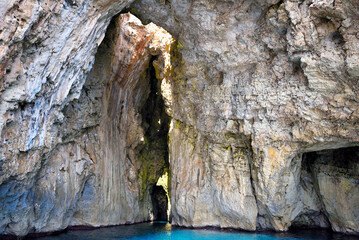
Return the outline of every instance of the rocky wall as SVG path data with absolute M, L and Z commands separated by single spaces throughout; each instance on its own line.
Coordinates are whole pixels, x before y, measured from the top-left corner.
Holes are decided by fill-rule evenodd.
M 302 201 L 306 203 L 307 215 L 316 216 L 325 214 L 328 218 L 334 230 L 340 232 L 357 233 L 359 224 L 358 214 L 359 204 L 358 198 L 359 198 L 358 186 L 359 182 L 359 170 L 358 166 L 359 152 L 359 147 L 350 147 L 332 150 L 328 150 L 306 153 L 303 158 L 303 164 L 301 181 L 303 190 Z M 321 226 L 325 223 L 322 216 L 315 218 L 320 221 L 313 221 L 312 224 Z M 297 217 L 302 219 L 303 220 L 302 216 Z
M 30 231 L 49 231 L 61 229 L 68 224 L 68 217 L 62 217 L 73 212 L 73 205 L 88 174 L 83 170 L 84 166 L 92 164 L 89 154 L 80 145 L 63 141 L 61 124 L 64 120 L 63 107 L 74 99 L 79 97 L 88 72 L 93 64 L 95 53 L 104 36 L 111 17 L 127 5 L 129 1 L 35 1 L 31 0 L 21 1 L 12 0 L 0 2 L 0 81 L 1 85 L 0 118 L 1 137 L 0 184 L 1 199 L 0 210 L 0 232 L 23 235 Z M 56 186 L 61 186 L 57 194 L 66 193 L 61 200 L 57 197 Z M 53 182 L 59 177 L 59 183 Z M 43 185 L 45 193 L 40 190 Z M 53 221 L 50 216 L 56 216 Z M 59 210 L 53 208 L 59 206 Z
M 322 164 L 313 172 L 305 171 L 303 153 L 359 146 L 359 84 L 358 2 L 354 0 L 253 0 L 221 0 L 217 1 L 205 0 L 69 1 L 13 1 L 0 3 L 0 79 L 1 84 L 0 121 L 1 134 L 0 161 L 0 233 L 22 235 L 29 233 L 59 230 L 71 225 L 90 225 L 95 226 L 137 222 L 151 218 L 150 187 L 168 167 L 166 160 L 170 159 L 172 221 L 174 225 L 231 227 L 249 230 L 263 229 L 288 230 L 291 225 L 330 227 L 335 231 L 357 234 L 357 215 L 344 211 L 341 205 L 356 208 L 356 182 L 345 175 L 333 179 L 332 168 Z M 139 20 L 127 15 L 126 30 L 116 19 L 100 49 L 99 47 L 111 18 L 125 7 L 146 23 L 153 22 L 169 31 L 177 40 L 153 24 L 143 26 Z M 346 198 L 338 199 L 339 192 L 331 191 L 339 182 L 351 187 Z M 168 150 L 165 146 L 167 122 L 170 122 Z M 156 75 L 157 83 L 151 83 L 151 76 Z M 160 92 L 164 99 L 152 95 Z
M 172 95 L 168 103 L 169 114 L 173 118 L 170 133 L 170 157 L 172 176 L 172 203 L 173 224 L 189 226 L 206 226 L 235 227 L 249 230 L 262 229 L 287 230 L 296 218 L 308 212 L 307 203 L 302 197 L 301 175 L 302 155 L 307 152 L 353 146 L 359 143 L 358 67 L 357 54 L 359 48 L 357 35 L 358 3 L 354 1 L 281 1 L 277 0 L 265 1 L 185 1 L 173 0 L 169 1 L 137 0 L 128 8 L 144 21 L 150 21 L 165 27 L 178 39 L 177 48 L 179 53 L 173 53 Z M 325 215 L 316 210 L 311 221 L 307 220 L 306 227 L 315 222 L 322 227 L 331 226 L 334 231 L 354 233 L 350 224 L 337 228 L 331 216 L 328 223 Z
M 2 234 L 24 235 L 28 233 L 57 231 L 72 226 L 104 226 L 139 222 L 153 220 L 151 194 L 153 185 L 168 167 L 167 134 L 168 130 L 168 118 L 165 112 L 161 95 L 157 93 L 158 84 L 153 63 L 157 68 L 162 67 L 164 55 L 172 41 L 171 35 L 153 24 L 144 27 L 139 20 L 127 14 L 113 20 L 102 43 L 97 52 L 93 66 L 86 79 L 78 99 L 72 99 L 68 95 L 63 106 L 56 106 L 52 113 L 57 117 L 51 125 L 44 120 L 37 123 L 52 129 L 43 132 L 49 138 L 57 137 L 52 146 L 44 147 L 41 142 L 41 136 L 35 136 L 37 147 L 25 150 L 18 140 L 25 137 L 19 124 L 28 124 L 21 114 L 27 114 L 35 120 L 37 111 L 44 113 L 47 109 L 43 106 L 27 103 L 14 111 L 13 119 L 8 119 L 2 133 L 3 146 L 1 150 L 18 158 L 2 159 L 2 183 L 0 187 L 1 215 L 0 229 Z M 38 96 L 43 100 L 47 96 Z M 91 55 L 86 59 L 91 61 Z M 14 174 L 7 178 L 7 174 Z

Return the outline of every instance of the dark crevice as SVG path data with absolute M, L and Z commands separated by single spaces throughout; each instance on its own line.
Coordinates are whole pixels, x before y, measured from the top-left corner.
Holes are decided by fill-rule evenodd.
M 141 163 L 140 175 L 142 180 L 141 192 L 140 195 L 143 200 L 148 199 L 145 197 L 148 193 L 152 202 L 154 220 L 160 220 L 167 221 L 167 215 L 168 201 L 166 191 L 160 186 L 156 186 L 158 179 L 166 173 L 169 173 L 169 169 L 168 136 L 170 119 L 165 110 L 165 105 L 161 93 L 161 81 L 156 78 L 156 72 L 153 63 L 155 56 L 150 60 L 150 65 L 146 73 L 146 77 L 149 82 L 150 91 L 147 99 L 140 111 L 142 119 L 142 127 L 144 131 L 144 136 L 143 143 L 137 147 L 138 152 Z
M 335 167 L 339 171 L 338 174 L 342 173 L 346 175 L 356 176 L 358 172 L 355 168 L 356 164 L 354 163 L 358 162 L 359 156 L 359 147 L 350 147 L 346 148 L 342 148 L 331 150 L 326 150 L 314 152 L 310 152 L 303 154 L 303 169 L 315 173 L 314 165 L 323 164 L 329 166 L 332 171 Z
M 145 132 L 145 136 L 156 142 L 162 143 L 161 145 L 157 146 L 166 153 L 168 153 L 167 140 L 168 133 L 169 127 L 169 117 L 165 111 L 165 107 L 164 102 L 162 98 L 161 91 L 161 82 L 156 78 L 156 74 L 155 69 L 151 63 L 156 59 L 152 58 L 148 72 L 150 79 L 150 93 L 148 98 L 144 106 L 141 111 L 143 123 L 143 125 Z M 168 163 L 168 156 L 166 162 Z
M 336 32 L 331 33 L 330 37 L 333 42 L 338 45 L 342 47 L 343 47 L 343 46 L 345 43 L 345 41 L 341 33 L 339 32 L 341 31 L 334 31 Z
M 153 214 L 154 220 L 159 221 L 168 221 L 167 211 L 168 207 L 168 201 L 165 189 L 161 186 L 154 186 L 152 190 L 151 197 L 151 198 L 153 205 Z

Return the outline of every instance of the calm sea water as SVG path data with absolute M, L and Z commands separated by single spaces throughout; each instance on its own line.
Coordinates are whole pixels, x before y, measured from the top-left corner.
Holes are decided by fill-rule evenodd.
M 271 232 L 265 233 L 252 233 L 228 231 L 221 231 L 210 229 L 185 229 L 173 227 L 169 224 L 164 222 L 157 222 L 155 223 L 143 223 L 139 224 L 113 227 L 103 228 L 91 230 L 72 230 L 53 236 L 42 237 L 38 240 L 118 240 L 122 239 L 139 240 L 180 240 L 187 239 L 210 240 L 231 240 L 235 239 L 240 240 L 289 240 L 293 239 L 302 240 L 353 240 L 359 238 L 337 234 L 333 234 L 327 231 L 321 230 L 303 230 L 287 233 L 275 233 Z

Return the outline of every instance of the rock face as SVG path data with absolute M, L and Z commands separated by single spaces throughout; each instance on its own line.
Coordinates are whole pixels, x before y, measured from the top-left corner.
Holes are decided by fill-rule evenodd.
M 96 60 L 84 86 L 85 90 L 78 100 L 73 102 L 64 108 L 64 114 L 66 118 L 63 123 L 63 128 L 68 127 L 64 132 L 63 138 L 72 145 L 72 141 L 83 145 L 83 149 L 90 155 L 91 165 L 89 176 L 82 189 L 74 206 L 76 208 L 70 222 L 71 225 L 90 225 L 95 226 L 131 223 L 151 220 L 152 208 L 150 192 L 152 187 L 168 165 L 167 148 L 162 149 L 160 143 L 167 140 L 168 127 L 164 123 L 164 128 L 154 120 L 166 123 L 164 108 L 154 96 L 157 88 L 152 78 L 154 74 L 148 70 L 152 54 L 159 55 L 156 63 L 161 64 L 162 53 L 171 42 L 172 37 L 162 29 L 154 25 L 143 26 L 140 21 L 128 13 L 115 20 L 110 26 L 106 37 L 96 56 Z M 156 157 L 152 156 L 155 151 Z
M 67 226 L 82 188 L 89 176 L 87 166 L 94 163 L 91 159 L 93 152 L 89 152 L 84 148 L 85 142 L 80 144 L 63 142 L 62 136 L 63 108 L 80 95 L 83 84 L 94 60 L 95 53 L 105 34 L 105 30 L 113 16 L 130 2 L 124 1 L 35 1 L 31 0 L 19 1 L 15 0 L 0 3 L 1 26 L 0 35 L 0 70 L 1 93 L 0 113 L 1 143 L 0 178 L 0 233 L 23 235 L 31 231 L 53 231 Z
M 311 175 L 314 183 L 314 187 L 319 197 L 323 203 L 323 207 L 326 211 L 331 224 L 334 230 L 340 232 L 345 231 L 349 233 L 357 233 L 359 228 L 359 215 L 358 211 L 359 207 L 359 191 L 358 187 L 359 181 L 359 168 L 358 164 L 359 154 L 359 147 L 353 147 L 351 148 L 347 148 L 307 153 L 304 158 L 303 171 L 308 171 Z
M 165 112 L 161 95 L 156 95 L 157 81 L 153 80 L 154 68 L 150 71 L 149 65 L 153 63 L 152 55 L 158 56 L 154 64 L 161 68 L 166 58 L 164 52 L 169 51 L 168 45 L 172 43 L 172 36 L 162 29 L 154 25 L 143 26 L 139 20 L 128 14 L 114 20 L 103 43 L 96 54 L 96 60 L 86 80 L 78 99 L 72 100 L 62 106 L 56 106 L 52 113 L 56 117 L 50 125 L 40 122 L 51 130 L 43 133 L 46 138 L 56 137 L 50 146 L 42 145 L 41 135 L 33 135 L 36 146 L 25 150 L 18 139 L 24 137 L 20 124 L 29 124 L 21 114 L 26 114 L 34 119 L 47 110 L 43 106 L 29 103 L 10 112 L 2 133 L 4 157 L 10 157 L 2 159 L 2 182 L 0 194 L 1 204 L 1 220 L 0 225 L 1 233 L 23 235 L 29 232 L 48 232 L 63 229 L 70 225 L 87 225 L 96 226 L 122 224 L 152 220 L 152 205 L 150 193 L 157 180 L 168 167 L 167 137 L 168 133 L 168 118 Z M 17 145 L 21 149 L 11 149 Z M 53 102 L 45 100 L 48 105 Z M 18 157 L 12 160 L 13 155 Z
M 170 133 L 170 157 L 172 180 L 171 204 L 174 224 L 189 226 L 201 226 L 208 225 L 249 229 L 268 228 L 278 230 L 286 230 L 301 217 L 306 216 L 306 225 L 328 226 L 327 216 L 334 231 L 353 232 L 353 224 L 359 221 L 343 212 L 337 214 L 343 216 L 335 220 L 324 199 L 316 197 L 317 191 L 306 192 L 301 177 L 302 153 L 358 145 L 359 140 L 358 115 L 358 95 L 357 54 L 359 49 L 357 31 L 358 2 L 354 1 L 271 1 L 165 1 L 141 0 L 135 2 L 130 9 L 145 21 L 151 21 L 168 29 L 178 40 L 177 48 L 180 54 L 174 54 L 174 72 L 171 84 L 173 90 L 169 113 L 172 118 Z M 352 206 L 357 209 L 355 197 L 349 197 Z M 336 227 L 335 221 L 342 222 L 340 229 Z M 341 219 L 350 219 L 346 225 Z
M 359 234 L 358 151 L 359 141 L 359 28 L 359 2 L 352 0 L 316 0 L 192 1 L 183 0 L 91 1 L 15 1 L 0 4 L 0 77 L 1 81 L 0 124 L 1 131 L 0 188 L 0 233 L 20 235 L 63 229 L 70 225 L 89 225 L 94 226 L 130 223 L 151 219 L 153 205 L 150 194 L 159 176 L 170 169 L 171 181 L 171 218 L 174 225 L 231 227 L 249 230 L 264 229 L 286 230 L 291 226 L 308 226 L 331 227 L 334 231 Z M 115 18 L 103 38 L 111 18 L 125 7 L 145 22 L 153 22 L 169 31 L 173 36 L 153 24 L 143 26 L 139 20 L 128 14 Z

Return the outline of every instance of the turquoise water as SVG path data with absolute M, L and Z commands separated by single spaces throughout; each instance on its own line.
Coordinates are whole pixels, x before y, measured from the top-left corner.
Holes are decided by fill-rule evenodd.
M 296 232 L 284 233 L 263 232 L 261 233 L 236 232 L 232 231 L 221 231 L 210 229 L 186 229 L 173 227 L 169 224 L 164 222 L 158 222 L 156 223 L 145 223 L 130 225 L 103 228 L 91 230 L 70 230 L 58 235 L 38 238 L 41 240 L 118 240 L 122 239 L 139 240 L 180 240 L 187 239 L 210 240 L 230 240 L 234 239 L 241 240 L 290 240 L 294 239 L 299 240 L 346 240 L 359 239 L 357 238 L 338 234 L 334 235 L 328 231 L 318 230 L 301 230 Z

